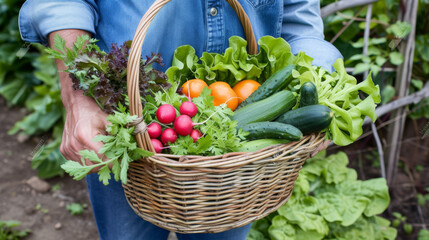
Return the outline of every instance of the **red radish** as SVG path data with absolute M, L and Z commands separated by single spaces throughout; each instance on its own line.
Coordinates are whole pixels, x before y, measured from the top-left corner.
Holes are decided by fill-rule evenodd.
M 151 141 L 156 153 L 161 153 L 163 148 L 163 146 L 161 142 L 162 141 L 157 140 L 159 139 L 153 139 L 152 137 Z
M 182 136 L 186 136 L 190 134 L 193 128 L 193 123 L 191 117 L 187 115 L 180 115 L 179 118 L 178 116 L 174 122 L 174 129 L 178 134 Z
M 168 143 L 174 143 L 177 139 L 177 135 L 175 131 L 171 128 L 168 128 L 164 130 L 161 135 L 161 141 L 164 145 L 168 145 Z
M 176 110 L 173 106 L 168 104 L 163 104 L 165 105 L 162 105 L 157 109 L 156 114 L 157 118 L 161 123 L 166 124 L 172 123 L 175 120 L 176 116 Z
M 161 124 L 156 123 L 152 123 L 148 125 L 147 129 L 148 135 L 149 133 L 150 138 L 157 138 L 161 135 L 162 131 L 162 129 L 160 125 Z
M 202 133 L 199 131 L 195 129 L 193 129 L 190 134 L 190 135 L 193 139 L 193 142 L 195 142 L 200 138 L 202 137 Z
M 197 108 L 195 104 L 194 103 L 190 101 L 187 101 L 182 103 L 179 109 L 179 112 L 183 115 L 187 115 L 191 117 L 193 117 L 195 116 L 197 112 Z

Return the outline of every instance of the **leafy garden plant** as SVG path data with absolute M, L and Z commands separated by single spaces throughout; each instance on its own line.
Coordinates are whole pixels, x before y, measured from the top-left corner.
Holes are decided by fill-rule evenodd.
M 21 222 L 13 220 L 8 221 L 4 221 L 0 220 L 0 239 L 3 240 L 18 240 L 22 239 L 28 235 L 28 234 L 32 231 L 28 229 L 22 230 L 15 229 L 21 225 Z
M 358 180 L 356 170 L 347 167 L 348 161 L 347 155 L 342 152 L 326 156 L 324 151 L 312 158 L 307 160 L 302 169 L 296 182 L 291 196 L 288 202 L 271 215 L 257 221 L 253 225 L 247 240 L 263 240 L 310 239 L 365 240 L 369 239 L 382 240 L 392 240 L 396 238 L 397 230 L 391 226 L 389 221 L 379 216 L 389 205 L 390 199 L 387 185 L 385 180 L 381 178 L 372 179 L 364 181 Z
M 60 97 L 59 84 L 56 68 L 54 62 L 44 52 L 44 46 L 37 44 L 23 43 L 19 34 L 18 21 L 18 14 L 20 6 L 25 2 L 22 0 L 11 0 L 9 1 L 0 1 L 0 95 L 6 99 L 9 105 L 15 105 L 24 106 L 29 112 L 26 116 L 15 124 L 9 132 L 9 134 L 15 134 L 19 133 L 24 135 L 31 136 L 45 134 L 42 138 L 40 148 L 37 148 L 33 154 L 32 167 L 38 170 L 39 177 L 46 178 L 64 174 L 64 171 L 59 167 L 65 160 L 60 153 L 59 149 L 63 124 L 63 108 Z

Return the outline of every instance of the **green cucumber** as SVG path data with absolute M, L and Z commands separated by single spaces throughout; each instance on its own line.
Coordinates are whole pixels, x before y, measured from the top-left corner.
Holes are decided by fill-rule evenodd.
M 248 105 L 235 111 L 233 116 L 231 118 L 238 122 L 238 128 L 245 124 L 254 122 L 269 121 L 276 119 L 276 118 L 292 108 L 296 103 L 296 97 L 291 92 L 287 90 L 283 90 L 267 98 L 257 102 Z
M 290 65 L 279 70 L 273 74 L 255 91 L 245 100 L 239 105 L 240 108 L 252 103 L 259 101 L 268 97 L 284 89 L 293 79 L 292 74 L 292 70 L 295 69 L 295 65 Z
M 318 95 L 316 87 L 312 82 L 307 82 L 303 84 L 300 91 L 300 97 L 299 106 L 301 107 L 318 104 Z
M 254 152 L 266 147 L 279 144 L 284 144 L 290 142 L 289 140 L 283 139 L 259 139 L 257 140 L 249 141 L 242 144 L 242 146 L 237 150 L 240 152 Z
M 323 130 L 329 126 L 333 117 L 333 112 L 327 107 L 323 105 L 312 105 L 299 108 L 286 112 L 274 121 L 287 124 L 290 124 L 296 127 L 302 131 L 305 135 Z
M 250 133 L 246 137 L 247 140 L 264 139 L 268 138 L 275 139 L 285 139 L 293 141 L 300 140 L 303 136 L 302 132 L 297 128 L 291 125 L 278 122 L 270 122 L 266 121 L 264 122 L 259 122 L 251 123 L 244 125 L 241 129 L 244 131 Z

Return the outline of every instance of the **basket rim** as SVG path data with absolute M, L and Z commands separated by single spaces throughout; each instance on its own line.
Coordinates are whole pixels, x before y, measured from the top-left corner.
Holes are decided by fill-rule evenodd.
M 144 158 L 143 160 L 164 166 L 169 167 L 196 168 L 209 168 L 213 167 L 220 168 L 230 168 L 242 166 L 264 158 L 267 154 L 267 151 L 273 152 L 277 151 L 279 156 L 292 153 L 303 149 L 299 148 L 307 142 L 312 142 L 317 145 L 323 142 L 326 134 L 320 132 L 304 136 L 301 140 L 290 142 L 289 143 L 272 145 L 259 150 L 255 152 L 233 152 L 220 155 L 210 156 L 188 155 L 158 154 L 156 153 L 152 156 Z M 272 161 L 276 159 L 269 159 Z

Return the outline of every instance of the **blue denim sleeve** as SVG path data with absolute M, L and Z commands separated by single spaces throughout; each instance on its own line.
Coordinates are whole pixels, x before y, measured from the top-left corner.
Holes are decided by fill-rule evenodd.
M 292 52 L 296 55 L 299 51 L 303 51 L 314 59 L 313 64 L 319 66 L 321 66 L 331 71 L 333 70 L 332 64 L 336 61 L 335 60 L 342 57 L 341 53 L 331 44 L 324 40 L 323 27 L 323 22 L 320 13 L 320 0 L 284 0 L 284 5 L 282 31 L 282 36 L 291 46 Z
M 38 42 L 46 45 L 48 41 L 48 34 L 54 31 L 65 29 L 81 29 L 95 34 L 95 30 L 98 20 L 97 6 L 94 0 L 65 0 L 61 1 L 55 0 L 27 0 L 20 9 L 19 18 L 19 27 L 22 39 L 29 42 Z

